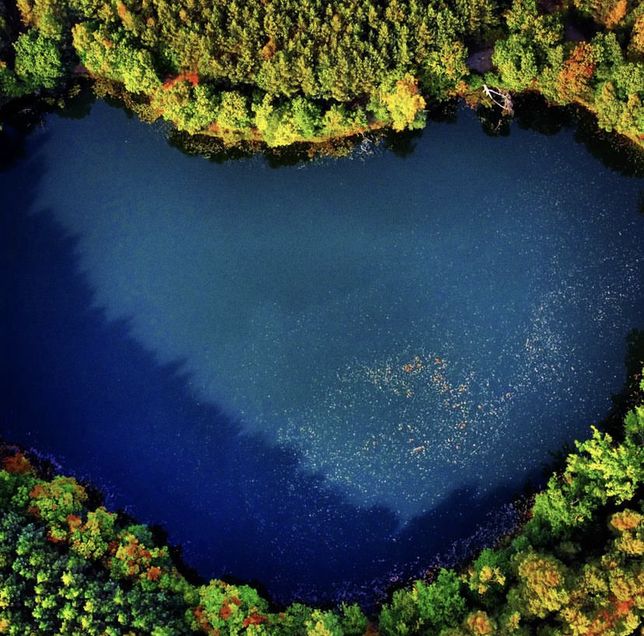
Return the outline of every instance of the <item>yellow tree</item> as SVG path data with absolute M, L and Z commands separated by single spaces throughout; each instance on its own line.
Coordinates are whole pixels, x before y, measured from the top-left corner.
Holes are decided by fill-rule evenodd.
M 405 129 L 412 129 L 420 127 L 424 124 L 424 110 L 427 103 L 419 92 L 417 79 L 406 73 L 402 78 L 397 80 L 392 86 L 381 88 L 379 97 L 386 108 L 391 119 L 394 130 L 401 131 Z

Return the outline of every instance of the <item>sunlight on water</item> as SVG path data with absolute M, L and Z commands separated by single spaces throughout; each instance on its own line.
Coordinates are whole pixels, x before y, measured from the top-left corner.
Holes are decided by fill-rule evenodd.
M 175 154 L 169 163 L 163 141 L 146 128 L 97 106 L 106 128 L 83 122 L 57 122 L 56 162 L 48 160 L 38 205 L 53 210 L 57 220 L 77 241 L 80 267 L 95 292 L 95 303 L 110 319 L 127 318 L 132 335 L 163 362 L 180 362 L 197 400 L 215 402 L 241 421 L 245 429 L 297 450 L 306 469 L 322 473 L 358 505 L 384 504 L 404 521 L 436 505 L 460 484 L 472 484 L 482 493 L 524 476 L 573 435 L 586 431 L 587 418 L 606 412 L 610 393 L 621 386 L 625 334 L 642 319 L 642 223 L 633 212 L 638 184 L 610 173 L 595 184 L 596 161 L 579 151 L 569 163 L 540 138 L 523 154 L 519 142 L 507 156 L 483 145 L 475 161 L 466 140 L 477 125 L 472 122 L 454 131 L 453 148 L 428 142 L 406 161 L 382 155 L 362 161 L 320 162 L 305 168 L 272 170 L 257 160 L 219 166 Z M 81 133 L 93 141 L 77 146 L 73 140 Z M 614 187 L 624 194 L 619 200 L 609 194 Z M 216 440 L 217 429 L 204 433 Z

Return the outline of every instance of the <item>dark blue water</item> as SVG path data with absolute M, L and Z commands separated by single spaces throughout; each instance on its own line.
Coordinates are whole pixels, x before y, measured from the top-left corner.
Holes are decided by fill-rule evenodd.
M 636 211 L 641 182 L 607 170 L 565 131 L 551 137 L 515 128 L 507 139 L 486 137 L 471 113 L 462 113 L 457 124 L 432 124 L 405 160 L 378 149 L 352 158 L 273 170 L 261 158 L 216 165 L 170 148 L 160 132 L 100 103 L 81 121 L 50 116 L 45 127 L 28 137 L 26 152 L 0 173 L 2 272 L 2 436 L 53 455 L 66 471 L 91 480 L 107 493 L 109 506 L 124 507 L 142 521 L 161 523 L 200 574 L 258 581 L 279 601 L 368 595 L 397 577 L 417 571 L 486 524 L 503 528 L 513 517 L 508 511 L 488 516 L 526 484 L 564 443 L 587 434 L 589 423 L 605 415 L 624 380 L 625 339 L 630 329 L 642 326 L 644 220 Z M 480 529 L 475 543 L 490 538 Z

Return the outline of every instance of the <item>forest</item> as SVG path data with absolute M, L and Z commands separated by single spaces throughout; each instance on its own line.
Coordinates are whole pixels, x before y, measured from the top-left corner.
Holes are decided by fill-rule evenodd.
M 249 142 L 275 148 L 302 142 L 319 145 L 380 130 L 404 131 L 422 128 L 432 107 L 458 97 L 474 108 L 494 108 L 510 117 L 515 95 L 537 92 L 553 105 L 578 105 L 595 114 L 599 128 L 616 132 L 644 147 L 644 3 L 634 0 L 9 0 L 0 3 L 0 110 L 41 100 L 62 104 L 81 82 L 90 82 L 98 96 L 118 99 L 145 121 L 163 120 L 185 134 L 212 137 L 231 147 Z M 615 426 L 593 428 L 530 501 L 523 525 L 458 568 L 434 571 L 389 594 L 375 613 L 366 613 L 355 603 L 325 609 L 297 603 L 279 609 L 250 585 L 195 580 L 159 533 L 122 513 L 108 510 L 94 488 L 56 470 L 34 452 L 0 443 L 0 635 L 172 636 L 185 634 L 305 636 L 628 636 L 641 627 L 644 608 L 644 510 L 641 496 L 644 477 L 644 379 L 636 373 L 636 395 Z
M 261 143 L 274 148 L 300 142 L 317 144 L 387 128 L 397 131 L 424 127 L 427 111 L 444 101 L 460 97 L 472 106 L 493 107 L 512 114 L 512 95 L 537 91 L 555 105 L 579 104 L 595 114 L 600 128 L 624 135 L 640 146 L 644 143 L 644 4 L 635 0 L 181 0 L 12 0 L 0 4 L 0 104 L 32 97 L 61 97 L 79 80 L 90 77 L 97 95 L 117 97 L 146 121 L 165 120 L 184 133 L 214 136 L 229 146 L 242 143 Z
M 72 478 L 53 474 L 52 467 L 14 447 L 3 445 L 0 483 L 0 633 L 21 636 L 30 634 L 175 636 L 179 634 L 309 636 L 387 636 L 426 635 L 446 636 L 529 635 L 629 636 L 640 626 L 644 604 L 644 519 L 641 496 L 644 467 L 644 381 L 638 373 L 637 405 L 609 432 L 593 428 L 590 439 L 576 444 L 576 451 L 568 455 L 562 467 L 535 496 L 526 523 L 512 536 L 504 538 L 496 548 L 483 550 L 470 564 L 458 570 L 443 569 L 394 592 L 376 615 L 366 616 L 357 605 L 343 604 L 335 609 L 318 609 L 295 603 L 279 612 L 252 587 L 215 580 L 199 585 L 182 576 L 168 546 L 156 538 L 150 529 L 103 507 L 97 494 Z

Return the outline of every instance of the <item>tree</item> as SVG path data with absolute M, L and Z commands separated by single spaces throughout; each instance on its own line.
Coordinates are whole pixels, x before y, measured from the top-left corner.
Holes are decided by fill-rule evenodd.
M 221 99 L 217 114 L 217 122 L 222 128 L 231 129 L 243 129 L 248 127 L 250 123 L 250 114 L 249 116 L 247 101 L 244 95 L 237 91 L 226 91 L 221 94 Z
M 457 624 L 463 617 L 466 607 L 465 600 L 461 593 L 462 581 L 453 571 L 442 569 L 439 573 L 435 581 L 428 585 L 417 583 L 416 588 L 421 620 L 428 623 L 437 629 Z
M 626 15 L 628 10 L 628 0 L 573 0 L 573 3 L 578 10 L 590 16 L 594 20 L 608 29 L 614 29 Z
M 340 621 L 342 634 L 345 636 L 363 636 L 367 630 L 368 622 L 365 615 L 357 604 L 349 604 L 343 603 L 340 608 Z
M 311 614 L 310 619 L 306 621 L 306 636 L 343 636 L 343 631 L 339 620 L 336 614 L 330 611 L 314 610 Z
M 611 436 L 593 427 L 593 435 L 590 440 L 577 444 L 578 452 L 569 456 L 562 478 L 553 477 L 549 480 L 547 489 L 536 497 L 533 512 L 533 519 L 529 525 L 529 531 L 535 539 L 543 530 L 538 529 L 543 525 L 547 526 L 546 534 L 564 535 L 573 528 L 589 521 L 597 509 L 610 501 L 619 504 L 632 498 L 643 478 L 644 472 L 644 451 L 641 445 L 641 433 L 643 420 L 640 408 L 627 416 L 625 427 L 628 432 L 624 444 L 615 445 Z
M 425 119 L 425 100 L 420 94 L 418 88 L 418 81 L 411 74 L 406 74 L 400 78 L 391 77 L 384 83 L 380 87 L 369 106 L 378 118 L 391 122 L 393 128 L 398 131 L 422 127 Z
M 505 586 L 507 578 L 507 571 L 509 566 L 506 554 L 502 551 L 498 550 L 484 549 L 481 553 L 474 561 L 468 571 L 468 586 L 471 591 L 486 601 L 496 602 Z
M 101 558 L 107 554 L 110 542 L 115 538 L 116 515 L 109 512 L 102 506 L 93 511 L 89 511 L 85 523 L 80 516 L 70 515 L 66 518 L 70 531 L 70 540 L 72 550 L 84 558 L 89 560 Z
M 65 540 L 69 532 L 68 517 L 82 514 L 87 495 L 83 487 L 78 484 L 75 479 L 67 477 L 56 477 L 50 482 L 38 482 L 31 490 L 29 494 L 31 506 L 31 510 L 48 524 L 50 537 L 57 541 Z
M 491 636 L 497 632 L 497 623 L 484 611 L 478 610 L 469 614 L 468 615 L 465 620 L 465 625 L 470 633 L 475 636 Z
M 266 615 L 267 605 L 254 589 L 247 586 L 233 586 L 220 581 L 212 581 L 206 586 L 202 586 L 199 590 L 199 604 L 194 611 L 196 625 L 205 631 L 213 630 L 223 636 L 228 634 L 237 635 L 251 626 L 256 634 L 262 631 L 260 627 L 269 620 Z
M 23 23 L 33 27 L 45 37 L 58 42 L 64 38 L 68 17 L 68 4 L 66 0 L 17 0 L 16 4 L 20 13 Z
M 461 582 L 459 578 L 454 572 L 442 569 L 433 583 L 428 584 L 423 581 L 417 581 L 411 590 L 400 590 L 394 593 L 391 603 L 383 606 L 379 618 L 379 628 L 385 636 L 412 634 L 423 631 L 430 628 L 438 633 L 442 629 L 457 625 L 464 616 L 466 609 L 465 599 L 461 594 Z
M 510 603 L 522 614 L 528 617 L 544 618 L 549 614 L 560 609 L 568 602 L 569 596 L 566 586 L 566 567 L 552 556 L 529 551 L 524 553 L 520 553 L 515 557 L 516 563 L 516 571 L 519 584 L 510 593 Z
M 200 83 L 195 84 L 183 79 L 178 81 L 166 82 L 153 94 L 151 102 L 152 107 L 156 113 L 172 123 L 179 129 L 192 134 L 206 130 L 217 118 L 221 100 L 220 95 L 208 85 Z
M 562 65 L 557 77 L 557 94 L 561 101 L 566 102 L 570 101 L 577 97 L 588 99 L 590 95 L 591 91 L 590 81 L 593 76 L 595 69 L 595 64 L 593 48 L 588 42 L 582 42 L 576 45 L 569 56 Z
M 23 81 L 30 92 L 41 88 L 52 89 L 56 87 L 64 76 L 64 68 L 60 50 L 56 42 L 33 29 L 27 31 L 19 36 L 15 44 L 15 71 L 18 78 Z
M 126 90 L 132 93 L 142 93 L 151 94 L 162 85 L 154 67 L 154 61 L 151 53 L 137 44 L 120 32 L 112 34 L 104 27 L 98 29 L 84 21 L 73 28 L 73 40 L 74 46 L 82 62 L 89 71 L 97 76 L 112 80 L 123 84 Z

